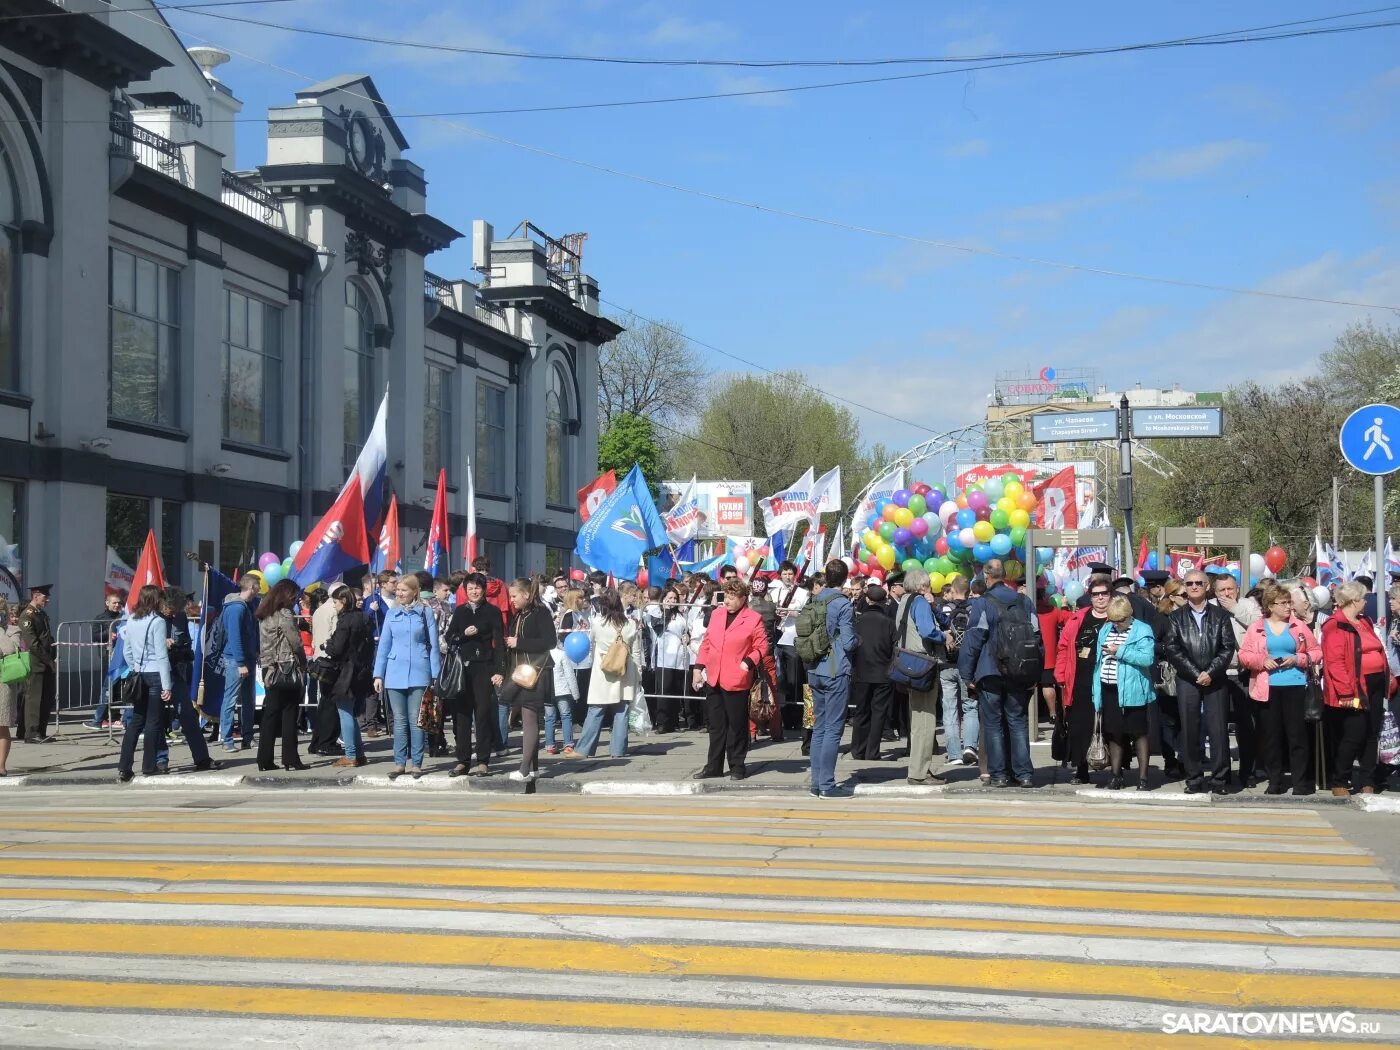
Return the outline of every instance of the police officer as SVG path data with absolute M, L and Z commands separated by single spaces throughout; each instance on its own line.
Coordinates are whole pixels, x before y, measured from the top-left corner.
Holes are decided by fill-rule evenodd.
M 55 708 L 56 686 L 56 647 L 47 611 L 52 584 L 31 585 L 29 603 L 20 611 L 19 626 L 22 641 L 30 653 L 31 671 L 26 690 L 24 718 L 24 742 L 29 743 L 43 743 L 52 739 L 47 736 L 48 722 Z

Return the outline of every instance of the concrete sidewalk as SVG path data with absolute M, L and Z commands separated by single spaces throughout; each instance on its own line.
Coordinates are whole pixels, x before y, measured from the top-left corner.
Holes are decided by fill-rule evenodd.
M 449 778 L 453 758 L 426 758 L 421 781 L 405 776 L 391 783 L 387 775 L 393 763 L 391 739 L 384 737 L 367 741 L 369 764 L 357 770 L 335 769 L 334 759 L 302 754 L 309 770 L 259 772 L 253 748 L 228 754 L 215 744 L 210 751 L 219 768 L 196 773 L 182 736 L 170 740 L 170 775 L 134 778 L 131 787 L 385 788 L 423 790 L 660 795 L 715 793 L 806 793 L 809 788 L 809 763 L 801 753 L 800 731 L 777 743 L 761 737 L 749 752 L 746 781 L 690 779 L 705 762 L 707 735 L 699 731 L 631 738 L 625 758 L 609 757 L 605 739 L 595 759 L 540 755 L 538 780 L 530 785 L 514 783 L 506 776 L 519 762 L 518 734 L 513 735 L 514 750 L 493 760 L 491 776 Z M 843 749 L 837 768 L 838 781 L 852 785 L 858 795 L 916 796 L 971 793 L 992 797 L 1032 799 L 1052 795 L 1057 798 L 1205 807 L 1213 802 L 1278 806 L 1331 806 L 1353 804 L 1368 811 L 1400 812 L 1400 794 L 1337 799 L 1322 791 L 1310 797 L 1264 796 L 1263 786 L 1219 796 L 1185 794 L 1180 780 L 1164 784 L 1160 767 L 1153 767 L 1149 793 L 1134 790 L 1135 774 L 1128 773 L 1129 788 L 1117 791 L 1068 784 L 1071 773 L 1051 761 L 1048 739 L 1032 747 L 1036 789 L 989 789 L 980 783 L 976 766 L 944 766 L 947 786 L 908 785 L 904 743 L 885 742 L 886 761 L 852 761 Z M 50 744 L 14 743 L 7 778 L 0 778 L 0 788 L 115 785 L 120 732 L 98 731 L 68 724 Z M 1107 773 L 1095 775 L 1099 783 L 1107 782 Z

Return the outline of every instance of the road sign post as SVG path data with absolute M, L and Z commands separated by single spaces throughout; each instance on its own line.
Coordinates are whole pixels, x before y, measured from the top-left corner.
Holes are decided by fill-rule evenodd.
M 1373 592 L 1377 594 L 1377 628 L 1385 638 L 1388 609 L 1384 594 L 1387 575 L 1384 559 L 1385 524 L 1384 519 L 1384 476 L 1400 469 L 1400 409 L 1385 403 L 1373 403 L 1357 409 L 1343 423 L 1339 432 L 1339 447 L 1344 458 L 1355 470 L 1374 476 L 1374 549 L 1376 559 L 1381 562 L 1373 579 Z

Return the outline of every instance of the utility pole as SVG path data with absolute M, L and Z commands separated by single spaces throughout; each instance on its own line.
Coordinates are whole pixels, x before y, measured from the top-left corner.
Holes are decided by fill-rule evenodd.
M 1133 545 L 1134 541 L 1131 424 L 1128 399 L 1125 392 L 1120 399 L 1118 424 L 1120 465 L 1119 486 L 1119 504 L 1123 512 L 1125 525 L 1123 572 L 1129 575 L 1135 567 L 1133 560 Z
M 1334 475 L 1332 482 L 1332 545 L 1334 549 L 1340 549 L 1340 513 L 1339 490 L 1339 478 Z

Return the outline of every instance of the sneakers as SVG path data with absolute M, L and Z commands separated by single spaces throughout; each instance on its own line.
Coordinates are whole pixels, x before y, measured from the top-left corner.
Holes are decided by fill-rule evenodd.
M 97 730 L 104 728 L 108 724 L 95 720 L 90 720 L 82 722 L 82 727 Z
M 819 794 L 820 799 L 844 799 L 853 798 L 855 793 L 851 788 L 838 785 L 828 789 L 822 789 Z
M 976 749 L 971 747 L 966 747 L 963 749 L 962 760 L 964 765 L 977 765 L 979 758 L 978 753 Z
M 537 774 L 533 771 L 527 773 L 523 773 L 517 769 L 511 771 L 508 775 L 508 779 L 513 782 L 522 783 L 532 782 L 536 780 Z

